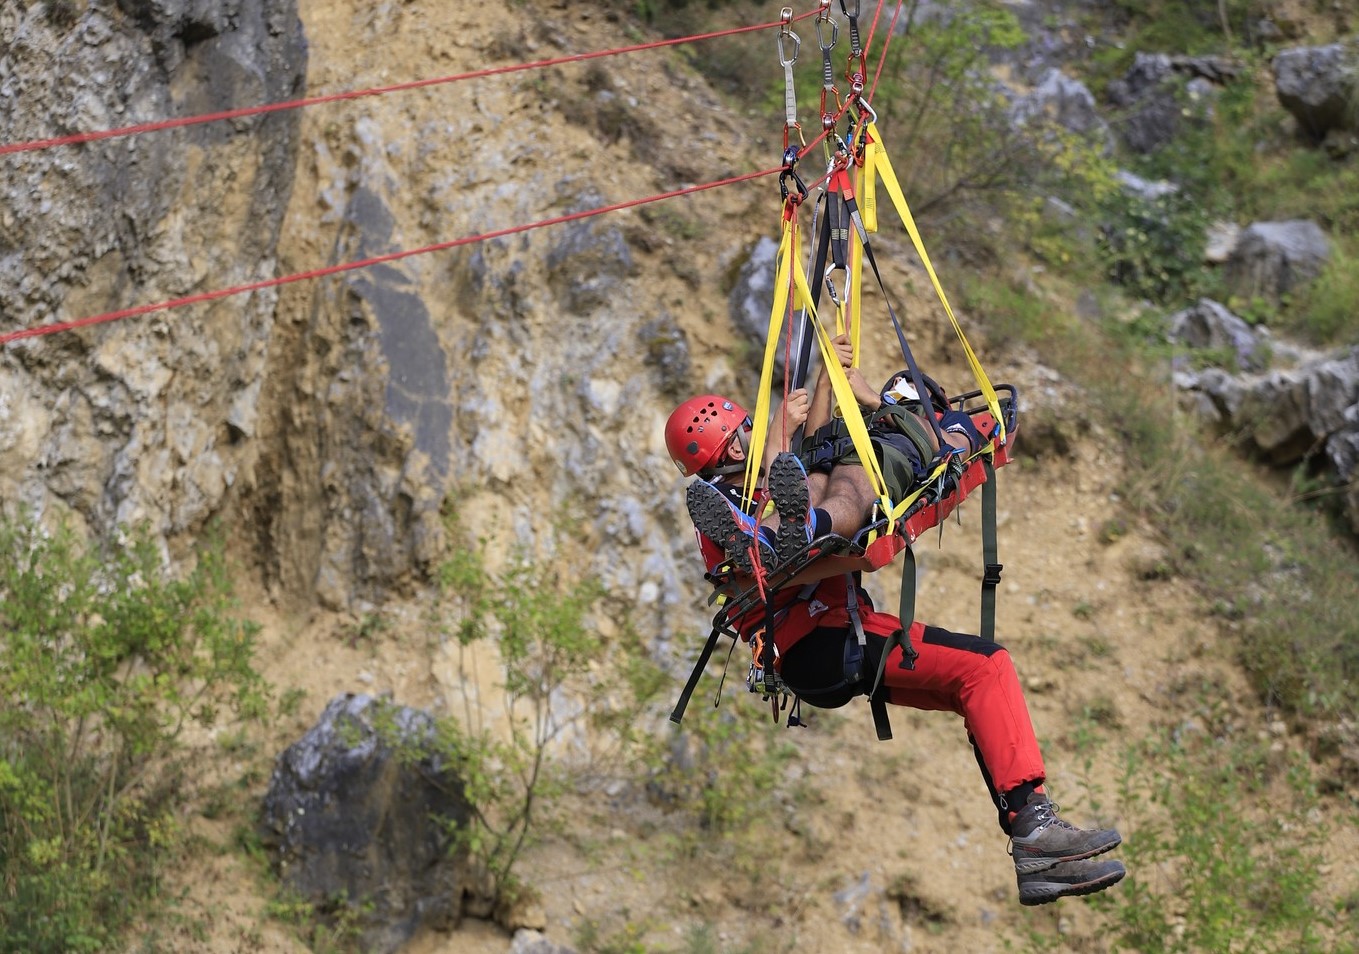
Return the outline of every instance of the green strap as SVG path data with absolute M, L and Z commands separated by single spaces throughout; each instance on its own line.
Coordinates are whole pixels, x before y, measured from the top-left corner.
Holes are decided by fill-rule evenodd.
M 877 699 L 877 693 L 882 684 L 888 657 L 896 646 L 901 646 L 903 654 L 902 668 L 913 669 L 917 654 L 910 643 L 909 632 L 913 622 L 916 592 L 916 563 L 912 549 L 908 546 L 904 552 L 899 617 L 901 628 L 888 637 L 882 651 L 873 685 L 869 695 L 875 726 L 879 740 L 885 741 L 893 738 L 887 716 L 886 703 Z
M 985 481 L 982 488 L 982 536 L 984 571 L 982 578 L 980 636 L 991 641 L 995 640 L 996 589 L 1000 581 L 1003 565 L 998 562 L 997 531 L 996 525 L 997 511 L 996 475 L 992 454 L 986 454 L 981 457 L 985 472 Z

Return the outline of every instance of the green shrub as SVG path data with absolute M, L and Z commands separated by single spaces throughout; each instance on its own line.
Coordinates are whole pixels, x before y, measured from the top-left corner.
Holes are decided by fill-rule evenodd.
M 1349 254 L 1342 244 L 1333 248 L 1332 256 L 1319 276 L 1285 312 L 1280 323 L 1282 329 L 1318 345 L 1349 344 L 1359 340 L 1359 257 Z
M 691 713 L 677 731 L 671 750 L 656 769 L 652 781 L 653 788 L 677 809 L 694 812 L 700 825 L 693 842 L 682 846 L 687 852 L 711 841 L 716 834 L 738 843 L 743 833 L 768 816 L 775 792 L 784 786 L 786 767 L 799 757 L 785 729 L 739 702 L 718 713 L 703 709 Z
M 1345 950 L 1331 945 L 1332 913 L 1317 905 L 1320 881 L 1321 844 L 1326 832 L 1309 816 L 1317 800 L 1304 760 L 1282 765 L 1272 762 L 1266 743 L 1234 737 L 1216 713 L 1201 711 L 1197 720 L 1160 733 L 1128 751 L 1119 804 L 1128 821 L 1122 853 L 1130 874 L 1122 887 L 1097 899 L 1098 906 L 1113 912 L 1114 948 L 1152 954 L 1205 951 L 1287 954 Z
M 1034 171 L 1036 156 L 1031 138 L 1010 120 L 1008 100 L 991 80 L 988 58 L 993 50 L 1014 49 L 1026 39 L 1016 16 L 1002 4 L 977 3 L 963 16 L 907 23 L 905 33 L 892 41 L 873 102 L 880 116 L 880 129 L 914 215 L 925 217 L 981 197 L 1001 197 Z
M 1147 198 L 1120 193 L 1102 205 L 1099 247 L 1107 278 L 1124 287 L 1133 295 L 1160 304 L 1177 304 L 1195 297 L 1203 274 L 1202 263 L 1208 217 L 1196 200 L 1177 193 Z
M 500 658 L 501 689 L 505 697 L 505 716 L 500 725 L 467 695 L 462 721 L 448 717 L 437 721 L 438 749 L 455 766 L 472 809 L 473 823 L 454 835 L 479 863 L 494 901 L 507 904 L 524 889 L 513 870 L 524 849 L 538 833 L 540 818 L 565 791 L 565 776 L 549 763 L 548 752 L 580 716 L 558 713 L 561 690 L 574 685 L 603 657 L 605 647 L 597 631 L 587 624 L 586 615 L 602 592 L 594 579 L 572 582 L 538 565 L 520 560 L 499 576 L 487 572 L 479 557 L 463 552 L 452 557 L 440 573 L 441 582 L 459 587 L 444 592 L 444 604 L 453 611 L 454 621 L 447 630 L 464 646 L 493 634 Z M 463 669 L 468 685 L 478 685 L 474 669 Z M 478 687 L 477 698 L 492 687 Z
M 490 900 L 502 911 L 533 890 L 518 877 L 516 866 L 525 851 L 551 823 L 555 808 L 577 780 L 572 773 L 581 766 L 561 757 L 561 747 L 589 725 L 594 728 L 591 755 L 618 767 L 634 763 L 634 749 L 647 745 L 641 711 L 668 681 L 644 658 L 636 635 L 625 631 L 614 641 L 606 640 L 591 618 L 604 591 L 597 577 L 573 577 L 568 560 L 538 563 L 518 553 L 504 570 L 495 573 L 485 565 L 482 546 L 454 545 L 436 573 L 438 599 L 431 620 L 440 639 L 457 642 L 459 668 L 465 689 L 460 710 L 436 721 L 436 750 L 455 767 L 472 810 L 472 823 L 452 835 L 470 853 L 484 879 Z M 496 686 L 485 685 L 469 653 L 473 643 L 492 642 L 499 661 Z M 608 693 L 592 693 L 591 680 L 597 676 L 610 680 Z M 389 738 L 400 752 L 404 747 L 398 732 Z M 503 706 L 489 703 L 502 694 Z M 422 750 L 410 752 L 416 758 L 428 755 Z
M 121 928 L 154 908 L 160 867 L 177 838 L 178 784 L 182 768 L 176 744 L 186 723 L 221 724 L 227 710 L 253 719 L 263 712 L 265 686 L 253 667 L 255 626 L 233 619 L 229 584 L 219 545 L 203 550 L 192 573 L 179 580 L 166 573 L 156 548 L 144 537 L 100 550 L 82 547 L 66 526 L 50 534 L 28 520 L 0 520 L 0 887 L 0 922 L 7 951 L 52 952 L 105 950 Z

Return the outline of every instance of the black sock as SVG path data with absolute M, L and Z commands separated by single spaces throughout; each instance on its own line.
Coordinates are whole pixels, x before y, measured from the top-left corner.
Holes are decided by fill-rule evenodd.
M 1029 796 L 1041 785 L 1042 781 L 1027 781 L 1003 794 L 1004 802 L 1008 812 L 1014 813 L 1019 811 L 1027 804 Z
M 814 538 L 818 538 L 830 532 L 832 527 L 832 522 L 830 514 L 824 509 L 820 508 L 816 508 L 811 511 L 811 519 L 812 533 Z

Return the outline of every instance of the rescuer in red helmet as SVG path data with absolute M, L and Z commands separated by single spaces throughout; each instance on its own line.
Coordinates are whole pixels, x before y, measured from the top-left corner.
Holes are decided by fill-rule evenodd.
M 871 692 L 874 700 L 918 709 L 951 711 L 961 716 L 1003 831 L 1009 838 L 1021 904 L 1035 905 L 1107 889 L 1127 874 L 1121 861 L 1095 858 L 1122 843 L 1115 829 L 1080 829 L 1063 820 L 1045 791 L 1046 770 L 1015 669 L 1007 651 L 995 641 L 906 620 L 906 646 L 889 641 L 904 629 L 902 619 L 875 610 L 858 574 L 837 574 L 768 592 L 767 602 L 732 621 L 744 640 L 761 638 L 772 619 L 777 673 L 786 689 L 811 706 L 834 709 Z M 752 422 L 744 407 L 720 395 L 703 395 L 682 403 L 666 421 L 667 451 L 683 475 L 697 477 L 685 494 L 710 579 L 728 564 L 736 574 L 751 574 L 757 562 L 772 565 L 826 532 L 848 535 L 862 525 L 874 498 L 858 462 L 845 463 L 843 451 L 835 452 L 827 470 L 808 477 L 803 460 L 779 446 L 767 454 L 766 481 L 776 514 L 764 526 L 755 515 L 765 513 L 766 492 L 757 492 L 748 512 L 743 508 L 742 487 Z M 878 392 L 866 385 L 851 363 L 847 339 L 839 338 L 835 346 L 859 403 L 874 408 L 889 402 L 915 407 L 914 413 L 946 414 L 932 394 L 924 400 L 897 374 Z M 793 391 L 784 410 L 783 434 L 830 412 L 829 381 L 823 368 L 813 399 Z M 928 459 L 922 437 L 885 441 L 873 442 L 881 464 L 894 452 L 905 474 L 912 454 Z M 980 437 L 970 423 L 953 420 L 941 431 L 950 446 L 975 449 Z M 888 655 L 876 693 L 872 686 L 884 652 Z

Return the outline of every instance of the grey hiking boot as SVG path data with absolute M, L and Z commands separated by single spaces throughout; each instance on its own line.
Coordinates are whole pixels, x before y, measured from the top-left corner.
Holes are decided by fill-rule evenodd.
M 1080 829 L 1057 817 L 1059 807 L 1040 792 L 1035 792 L 1029 795 L 1027 802 L 1011 822 L 1011 852 L 1017 874 L 1021 877 L 1050 868 L 1059 863 L 1089 858 L 1113 849 L 1121 843 L 1121 837 L 1116 830 Z
M 703 480 L 699 480 L 690 484 L 686 493 L 686 505 L 694 525 L 703 535 L 723 549 L 735 570 L 744 573 L 753 573 L 752 549 L 759 543 L 761 562 L 772 565 L 774 558 L 773 548 L 757 531 L 757 525 L 754 519 L 738 510 L 720 490 Z
M 1058 862 L 1043 870 L 1017 874 L 1019 897 L 1021 904 L 1028 906 L 1046 904 L 1062 897 L 1088 895 L 1108 888 L 1120 881 L 1127 874 L 1124 865 L 1117 859 Z
M 812 540 L 809 512 L 809 495 L 806 471 L 797 455 L 786 452 L 778 455 L 769 467 L 768 480 L 770 493 L 780 518 L 780 524 L 775 533 L 774 547 L 779 563 L 786 563 L 802 555 Z

